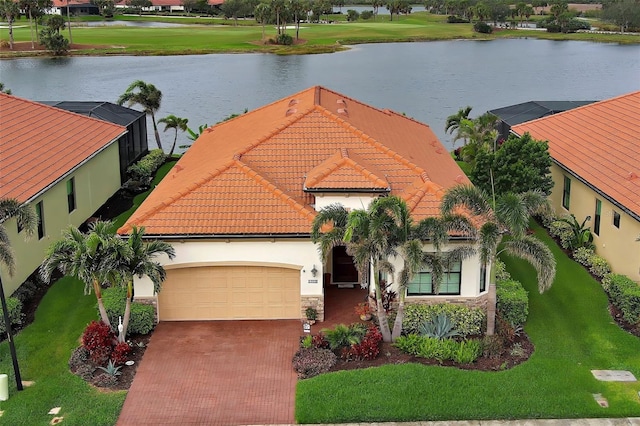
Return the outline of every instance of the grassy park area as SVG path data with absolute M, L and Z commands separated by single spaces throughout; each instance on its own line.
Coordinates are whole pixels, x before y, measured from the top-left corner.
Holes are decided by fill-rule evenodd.
M 344 22 L 345 14 L 329 15 L 330 24 L 300 24 L 300 42 L 290 46 L 282 46 L 265 43 L 262 39 L 262 26 L 251 20 L 239 20 L 240 25 L 234 26 L 232 21 L 215 18 L 179 18 L 132 16 L 116 16 L 117 20 L 131 20 L 182 23 L 190 26 L 165 28 L 157 27 L 106 26 L 88 27 L 86 19 L 75 21 L 72 28 L 74 46 L 71 55 L 164 55 L 218 53 L 241 53 L 258 52 L 284 54 L 302 54 L 331 52 L 343 49 L 345 45 L 367 43 L 423 41 L 461 39 L 486 39 L 523 37 L 620 43 L 640 43 L 640 36 L 628 35 L 581 33 L 566 34 L 522 29 L 497 31 L 490 35 L 474 33 L 471 24 L 447 24 L 446 16 L 419 12 L 409 15 L 403 15 L 391 22 L 388 16 L 378 16 L 375 21 Z M 14 35 L 16 42 L 27 42 L 31 39 L 28 21 L 23 18 L 15 24 Z M 29 56 L 47 53 L 42 51 L 33 51 L 29 48 L 13 52 L 7 49 L 1 49 L 0 57 Z M 265 39 L 275 38 L 276 33 L 274 26 L 265 26 Z M 4 27 L 0 32 L 0 39 L 8 40 L 8 30 Z M 287 32 L 295 38 L 295 29 L 291 28 Z

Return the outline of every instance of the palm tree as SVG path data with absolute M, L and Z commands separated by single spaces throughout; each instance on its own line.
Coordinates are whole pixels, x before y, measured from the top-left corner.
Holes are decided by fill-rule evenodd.
M 13 24 L 15 20 L 19 18 L 20 14 L 20 10 L 19 5 L 12 0 L 0 0 L 0 15 L 3 19 L 7 21 L 8 25 L 9 40 L 10 48 L 12 51 L 14 42 L 13 29 Z
M 178 130 L 185 131 L 187 130 L 188 119 L 184 118 L 177 117 L 173 114 L 163 118 L 158 121 L 158 123 L 164 123 L 165 125 L 164 132 L 171 128 L 175 130 L 175 135 L 173 143 L 170 152 L 167 156 L 171 157 L 174 151 L 177 139 Z
M 123 250 L 118 260 L 118 265 L 117 269 L 126 281 L 127 291 L 127 295 L 122 329 L 119 333 L 118 340 L 124 342 L 128 327 L 131 309 L 131 305 L 134 295 L 133 281 L 135 276 L 141 277 L 146 276 L 150 278 L 154 285 L 154 291 L 158 293 L 166 276 L 164 268 L 157 262 L 153 260 L 156 255 L 165 254 L 172 260 L 175 256 L 175 249 L 169 244 L 162 241 L 143 242 L 145 229 L 134 226 L 130 234 L 125 242 L 126 250 Z
M 65 275 L 75 277 L 85 284 L 85 294 L 90 294 L 92 287 L 96 297 L 101 318 L 104 323 L 111 326 L 107 313 L 102 300 L 102 284 L 106 282 L 113 282 L 119 278 L 118 269 L 118 258 L 124 255 L 127 248 L 120 239 L 115 236 L 111 222 L 103 221 L 98 221 L 91 224 L 88 233 L 84 234 L 75 227 L 71 226 L 63 232 L 62 239 L 50 245 L 46 253 L 46 257 L 40 267 L 40 273 L 43 279 L 48 282 L 51 278 L 52 273 L 57 269 Z
M 261 40 L 265 40 L 265 24 L 267 23 L 271 13 L 271 8 L 269 4 L 262 2 L 255 7 L 254 12 L 254 17 L 257 22 L 261 23 L 262 27 L 262 36 Z
M 10 277 L 15 273 L 16 261 L 5 226 L 6 220 L 10 218 L 15 217 L 20 228 L 24 229 L 27 237 L 32 235 L 37 228 L 38 222 L 38 218 L 34 209 L 29 205 L 20 203 L 16 199 L 8 198 L 0 198 L 0 263 L 6 267 Z
M 126 89 L 125 93 L 120 96 L 117 101 L 118 105 L 122 105 L 126 102 L 129 107 L 135 104 L 138 104 L 143 107 L 144 112 L 151 115 L 157 147 L 163 150 L 155 117 L 155 112 L 160 108 L 162 97 L 162 92 L 156 88 L 153 84 L 148 84 L 140 80 L 136 80 Z
M 66 10 L 67 18 L 67 22 L 69 34 L 69 43 L 70 47 L 73 43 L 72 38 L 71 26 L 70 17 L 70 13 L 69 0 L 66 1 L 67 6 Z
M 448 133 L 453 134 L 453 132 L 459 128 L 462 119 L 468 119 L 470 113 L 472 109 L 471 105 L 464 108 L 459 109 L 457 113 L 449 116 L 448 115 L 445 127 L 445 132 Z
M 506 193 L 498 196 L 494 194 L 490 196 L 482 190 L 470 185 L 459 185 L 448 190 L 442 199 L 441 210 L 443 214 L 448 214 L 462 208 L 478 218 L 481 223 L 477 237 L 479 245 L 480 258 L 484 265 L 490 264 L 489 305 L 487 315 L 487 334 L 493 334 L 495 327 L 495 265 L 499 254 L 503 251 L 522 258 L 532 264 L 537 271 L 538 287 L 540 294 L 550 288 L 555 277 L 555 260 L 549 248 L 542 242 L 526 232 L 531 215 L 547 207 L 548 202 L 544 195 L 538 192 L 528 192 L 520 194 Z M 504 248 L 499 250 L 501 243 Z M 505 235 L 511 238 L 504 239 Z
M 32 50 L 35 48 L 35 41 L 33 23 L 33 12 L 32 14 L 33 9 L 37 7 L 36 0 L 20 0 L 19 2 L 20 8 L 26 11 L 28 15 L 29 19 L 31 39 Z

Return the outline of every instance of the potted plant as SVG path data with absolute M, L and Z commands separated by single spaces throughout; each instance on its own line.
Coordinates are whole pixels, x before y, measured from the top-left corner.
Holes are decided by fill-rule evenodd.
M 311 306 L 306 308 L 305 313 L 307 319 L 310 324 L 314 324 L 317 318 L 318 314 L 317 310 L 313 307 L 312 308 Z
M 355 309 L 355 313 L 359 316 L 361 320 L 366 321 L 370 320 L 371 318 L 371 312 L 370 308 L 369 303 L 365 302 L 363 302 L 356 305 Z

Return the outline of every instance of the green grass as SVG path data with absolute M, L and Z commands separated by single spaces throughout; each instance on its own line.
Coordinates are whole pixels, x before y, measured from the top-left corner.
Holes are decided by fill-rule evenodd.
M 342 422 L 474 419 L 620 417 L 640 415 L 640 404 L 638 399 L 639 383 L 599 382 L 592 377 L 590 369 L 625 369 L 640 377 L 640 340 L 620 329 L 612 320 L 607 309 L 607 299 L 600 286 L 581 266 L 568 258 L 540 228 L 536 226 L 536 233 L 551 247 L 558 264 L 558 274 L 551 290 L 542 295 L 538 294 L 534 270 L 527 262 L 504 256 L 504 260 L 513 277 L 521 281 L 529 292 L 530 316 L 525 328 L 537 350 L 527 362 L 510 370 L 495 372 L 464 371 L 453 368 L 417 365 L 396 365 L 326 374 L 298 383 L 296 395 L 296 417 L 299 423 L 333 423 Z M 606 409 L 599 407 L 591 396 L 598 392 L 608 399 L 610 407 Z
M 0 403 L 0 409 L 5 411 L 0 424 L 11 424 L 48 425 L 53 416 L 46 413 L 52 408 L 60 406 L 65 425 L 115 425 L 126 395 L 126 391 L 112 392 L 99 391 L 68 371 L 68 361 L 72 351 L 79 345 L 79 339 L 86 325 L 92 320 L 97 319 L 95 295 L 83 295 L 83 284 L 75 279 L 65 277 L 54 283 L 40 303 L 33 323 L 20 332 L 14 339 L 23 380 L 35 381 L 34 385 L 18 393 L 7 341 L 0 344 L 0 372 L 9 374 L 10 399 Z M 133 208 L 118 216 L 114 224 L 119 227 L 129 218 L 151 191 L 135 196 Z M 152 186 L 156 186 L 178 160 L 166 162 L 156 173 Z
M 125 391 L 113 392 L 103 392 L 95 389 L 78 377 L 70 373 L 67 364 L 72 351 L 79 343 L 79 338 L 83 330 L 90 321 L 96 319 L 95 296 L 84 296 L 82 283 L 70 278 L 64 278 L 57 281 L 49 290 L 43 299 L 36 313 L 36 320 L 16 336 L 15 341 L 22 379 L 36 382 L 18 393 L 7 342 L 0 343 L 0 371 L 9 373 L 10 399 L 0 403 L 0 410 L 5 410 L 0 423 L 10 425 L 28 424 L 33 425 L 48 425 L 54 416 L 47 414 L 51 408 L 61 406 L 60 416 L 64 416 L 64 425 L 114 425 L 126 396 Z
M 360 21 L 349 23 L 342 21 L 344 15 L 331 15 L 330 19 L 338 21 L 333 24 L 301 24 L 300 38 L 306 40 L 305 44 L 294 46 L 261 45 L 262 27 L 251 20 L 241 20 L 241 25 L 233 26 L 231 21 L 207 18 L 182 18 L 119 16 L 117 20 L 125 20 L 211 24 L 186 27 L 158 28 L 145 28 L 120 26 L 110 27 L 74 27 L 72 31 L 74 44 L 95 45 L 96 49 L 73 52 L 76 54 L 112 54 L 157 55 L 237 52 L 267 52 L 283 54 L 296 54 L 330 52 L 342 49 L 343 45 L 363 43 L 458 39 L 489 39 L 522 37 L 626 43 L 640 43 L 640 37 L 624 35 L 588 34 L 550 34 L 545 32 L 521 30 L 505 30 L 489 35 L 474 33 L 471 24 L 447 24 L 445 16 L 419 12 L 390 21 L 388 16 L 378 16 L 377 21 Z M 24 18 L 15 25 L 26 27 L 14 29 L 15 41 L 30 41 L 30 31 Z M 275 28 L 269 24 L 266 28 L 266 39 L 275 38 Z M 2 56 L 34 55 L 32 52 L 3 52 Z M 0 39 L 8 40 L 8 30 L 0 30 Z M 295 35 L 295 30 L 288 30 L 289 34 Z

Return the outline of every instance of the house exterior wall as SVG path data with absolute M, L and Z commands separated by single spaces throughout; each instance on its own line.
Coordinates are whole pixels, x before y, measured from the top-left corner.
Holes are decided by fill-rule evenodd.
M 640 242 L 634 241 L 640 234 L 640 221 L 629 215 L 558 165 L 554 163 L 551 172 L 554 183 L 550 200 L 558 216 L 569 214 L 574 214 L 580 223 L 589 215 L 592 219 L 587 224 L 593 232 L 594 228 L 596 199 L 602 201 L 600 229 L 599 235 L 594 235 L 594 242 L 597 254 L 607 259 L 614 272 L 626 275 L 634 281 L 640 281 Z M 565 209 L 562 205 L 564 182 L 565 176 L 571 179 L 569 209 Z M 614 212 L 620 213 L 620 228 L 615 227 L 613 223 Z
M 367 209 L 370 203 L 380 195 L 368 194 L 354 193 L 352 194 L 315 194 L 315 210 L 318 211 L 332 204 L 338 203 L 349 209 Z
M 39 267 L 50 244 L 58 240 L 62 231 L 70 225 L 79 226 L 88 218 L 117 191 L 120 186 L 119 157 L 118 143 L 114 142 L 87 162 L 72 172 L 45 192 L 28 203 L 35 208 L 38 203 L 42 201 L 44 217 L 44 235 L 42 239 L 38 239 L 37 232 L 25 242 L 25 231 L 18 233 L 15 217 L 9 220 L 4 224 L 10 239 L 16 262 L 16 272 L 13 277 L 9 277 L 5 270 L 0 271 L 5 292 L 8 296 Z M 68 213 L 67 192 L 67 181 L 73 177 L 74 181 L 76 200 L 76 209 Z

